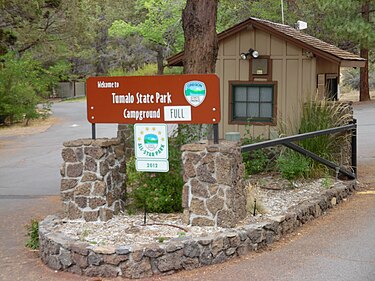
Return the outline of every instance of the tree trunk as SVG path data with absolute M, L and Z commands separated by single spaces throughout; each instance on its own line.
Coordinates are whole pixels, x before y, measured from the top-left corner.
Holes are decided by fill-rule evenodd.
M 216 23 L 218 0 L 187 0 L 186 6 L 182 14 L 182 18 L 185 41 L 184 48 L 184 73 L 188 74 L 195 73 L 214 73 L 215 71 L 216 62 L 218 51 L 218 43 L 216 29 Z
M 156 49 L 157 53 L 157 73 L 158 75 L 162 75 L 164 72 L 164 51 L 162 46 L 160 45 L 158 45 Z
M 368 56 L 369 52 L 367 48 L 365 48 L 361 47 L 360 54 L 362 58 L 366 59 L 366 62 L 364 67 L 360 68 L 360 95 L 359 100 L 362 101 L 366 101 L 370 100 L 369 88 L 369 84 L 368 79 L 369 79 L 368 66 Z M 369 0 L 362 5 L 362 16 L 365 21 L 369 22 Z

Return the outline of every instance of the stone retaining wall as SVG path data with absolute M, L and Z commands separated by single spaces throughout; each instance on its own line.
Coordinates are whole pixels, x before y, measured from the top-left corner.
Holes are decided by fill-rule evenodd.
M 86 221 L 107 221 L 120 211 L 124 209 L 124 203 L 123 199 L 125 195 L 124 185 L 126 176 L 126 166 L 124 149 L 124 145 L 118 137 L 113 139 L 83 139 L 65 142 L 62 152 L 62 157 L 64 162 L 61 168 L 61 196 L 64 207 L 65 217 L 70 220 L 82 219 Z
M 345 185 L 337 183 L 334 188 L 327 190 L 317 197 L 302 203 L 290 209 L 284 214 L 261 223 L 252 224 L 218 233 L 213 233 L 209 236 L 197 238 L 186 237 L 173 239 L 162 244 L 151 244 L 146 246 L 132 245 L 104 246 L 93 246 L 77 240 L 71 240 L 54 231 L 54 227 L 62 222 L 56 216 L 49 216 L 39 224 L 40 254 L 42 259 L 50 268 L 90 276 L 112 277 L 121 276 L 128 278 L 138 278 L 149 277 L 155 274 L 170 274 L 180 270 L 187 270 L 213 264 L 221 263 L 233 258 L 244 255 L 251 251 L 262 248 L 280 239 L 282 235 L 292 232 L 298 227 L 320 216 L 335 205 L 339 203 L 353 192 L 356 184 L 352 182 Z
M 227 227 L 235 227 L 237 223 L 245 217 L 247 213 L 246 208 L 246 189 L 244 185 L 244 165 L 239 144 L 235 142 L 227 142 L 223 141 L 219 144 L 189 144 L 185 145 L 180 149 L 183 151 L 182 158 L 184 169 L 184 178 L 185 184 L 183 188 L 182 203 L 184 210 L 184 222 L 190 225 Z

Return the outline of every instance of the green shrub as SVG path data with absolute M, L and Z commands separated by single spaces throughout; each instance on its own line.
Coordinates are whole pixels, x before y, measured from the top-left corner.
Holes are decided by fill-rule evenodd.
M 147 212 L 169 213 L 182 211 L 182 197 L 183 177 L 182 154 L 180 149 L 181 145 L 192 141 L 195 137 L 192 131 L 192 127 L 188 125 L 179 125 L 178 132 L 174 137 L 170 137 L 168 146 L 169 156 L 169 172 L 165 173 L 159 173 L 137 172 L 135 166 L 135 158 L 130 159 L 127 163 L 127 184 L 132 191 L 129 195 L 132 203 L 136 209 L 143 209 L 146 203 Z
M 27 226 L 27 236 L 28 238 L 26 242 L 25 246 L 32 249 L 38 249 L 39 247 L 39 224 L 37 220 L 33 219 L 32 218 L 30 225 Z
M 269 147 L 271 148 L 258 149 L 242 153 L 244 165 L 245 165 L 245 171 L 246 175 L 256 174 L 267 171 L 272 170 L 274 161 L 273 160 L 277 154 L 277 148 L 273 147 Z M 265 140 L 265 138 L 261 136 L 255 137 L 252 136 L 250 130 L 250 125 L 247 125 L 245 129 L 245 133 L 244 137 L 242 141 L 242 145 L 251 144 L 261 142 Z
M 284 178 L 291 181 L 301 178 L 308 177 L 311 166 L 311 160 L 308 158 L 294 151 L 286 150 L 277 160 L 277 165 L 282 176 Z
M 8 53 L 0 57 L 0 116 L 5 116 L 10 123 L 20 121 L 34 119 L 38 118 L 40 115 L 37 109 L 37 105 L 42 102 L 48 97 L 52 85 L 57 82 L 60 77 L 66 72 L 68 65 L 63 63 L 59 63 L 47 69 L 43 68 L 40 64 L 28 56 L 20 57 L 13 53 Z
M 332 101 L 322 100 L 318 101 L 317 100 L 307 103 L 304 107 L 302 117 L 299 128 L 299 134 L 337 127 L 348 124 L 352 119 L 352 115 L 348 104 Z M 300 141 L 300 145 L 304 148 L 312 152 L 325 159 L 342 164 L 342 150 L 349 145 L 348 134 L 328 134 L 311 138 Z M 326 175 L 327 169 L 324 165 L 311 161 L 311 176 L 313 177 Z

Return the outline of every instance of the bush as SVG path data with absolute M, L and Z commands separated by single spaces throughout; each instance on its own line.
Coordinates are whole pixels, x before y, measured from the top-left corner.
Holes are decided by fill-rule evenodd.
M 0 115 L 8 119 L 10 123 L 20 121 L 34 119 L 38 118 L 40 115 L 37 110 L 37 105 L 42 102 L 44 98 L 48 97 L 52 85 L 57 82 L 62 73 L 67 70 L 68 65 L 64 64 L 59 64 L 49 68 L 48 70 L 44 69 L 40 64 L 29 57 L 18 57 L 13 53 L 8 53 L 0 57 Z
M 135 166 L 135 157 L 131 158 L 129 162 L 127 162 L 127 184 L 132 191 L 129 195 L 132 203 L 136 209 L 143 209 L 146 203 L 147 212 L 157 212 L 161 213 L 182 212 L 182 202 L 183 172 L 180 145 L 193 141 L 195 135 L 193 132 L 194 127 L 187 125 L 178 125 L 178 132 L 174 137 L 170 137 L 168 146 L 169 156 L 169 172 L 165 173 L 159 173 L 137 172 Z
M 299 134 L 326 129 L 347 125 L 352 119 L 351 110 L 349 104 L 332 101 L 323 100 L 317 101 L 318 100 L 307 103 L 304 107 L 303 113 L 299 128 Z M 343 159 L 341 159 L 343 150 L 349 146 L 348 134 L 328 134 L 300 141 L 300 145 L 304 148 L 312 152 L 325 159 L 342 164 Z M 327 169 L 324 165 L 311 161 L 311 176 L 313 177 L 325 175 L 327 173 Z
M 298 153 L 293 151 L 288 150 L 277 159 L 277 165 L 283 178 L 288 179 L 286 180 L 292 181 L 301 178 L 307 177 L 309 174 L 312 160 Z
M 267 171 L 271 170 L 273 167 L 273 160 L 277 153 L 276 148 L 270 148 L 258 149 L 247 152 L 243 152 L 242 154 L 245 167 L 245 171 L 246 175 L 256 174 Z M 242 141 L 242 145 L 257 143 L 265 140 L 265 138 L 261 136 L 255 137 L 252 136 L 250 130 L 250 125 L 247 125 L 245 129 L 245 133 L 244 137 Z

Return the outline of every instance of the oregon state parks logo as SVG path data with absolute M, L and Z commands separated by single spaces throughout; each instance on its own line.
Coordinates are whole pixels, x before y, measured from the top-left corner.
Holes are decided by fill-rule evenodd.
M 199 106 L 204 100 L 206 96 L 206 84 L 200 81 L 190 81 L 184 84 L 184 94 L 185 98 L 189 103 L 191 105 L 195 107 Z

